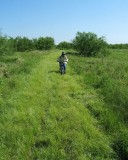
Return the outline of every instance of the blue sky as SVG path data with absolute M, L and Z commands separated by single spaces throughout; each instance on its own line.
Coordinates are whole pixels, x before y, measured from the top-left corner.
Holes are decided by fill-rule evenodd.
M 98 37 L 105 36 L 108 43 L 128 43 L 128 0 L 0 0 L 0 27 L 2 33 L 12 37 L 21 36 L 21 37 L 25 36 L 29 38 L 35 38 L 49 36 L 54 37 L 56 44 L 62 41 L 66 41 L 70 42 L 75 36 L 78 31 L 83 32 L 92 32 L 98 35 Z

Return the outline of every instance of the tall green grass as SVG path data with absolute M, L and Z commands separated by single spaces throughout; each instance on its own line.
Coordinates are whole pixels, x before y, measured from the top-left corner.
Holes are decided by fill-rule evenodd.
M 127 130 L 126 121 L 124 121 L 124 112 L 116 111 L 117 103 L 113 102 L 112 103 L 105 99 L 105 97 L 103 85 L 99 86 L 99 81 L 100 77 L 97 73 L 98 65 L 102 71 L 104 76 L 104 72 L 107 68 L 103 63 L 107 64 L 116 57 L 114 53 L 102 63 L 101 59 L 78 57 L 74 55 L 68 55 L 69 61 L 66 75 L 60 75 L 58 65 L 56 61 L 61 52 L 57 50 L 53 50 L 48 52 L 39 52 L 17 53 L 13 56 L 5 57 L 1 57 L 1 76 L 0 95 L 1 93 L 0 102 L 1 105 L 0 110 L 0 156 L 1 160 L 8 160 L 12 159 L 19 160 L 30 159 L 63 160 L 99 160 L 103 159 L 106 160 L 127 159 Z M 121 57 L 126 56 L 125 52 Z M 109 75 L 106 71 L 106 74 L 109 78 Z
M 83 101 L 85 102 L 85 106 L 89 109 L 92 114 L 98 121 L 98 123 L 103 131 L 109 136 L 111 137 L 111 141 L 113 149 L 115 150 L 117 154 L 120 159 L 128 159 L 128 131 L 127 127 L 128 121 L 128 110 L 127 105 L 128 107 L 128 82 L 127 77 L 128 79 L 128 65 L 127 61 L 128 57 L 127 50 L 112 50 L 110 55 L 102 60 L 103 59 L 97 58 L 87 58 L 74 55 L 70 53 L 69 55 L 70 57 L 70 62 L 71 60 L 70 66 L 74 69 L 74 73 L 77 74 L 81 75 L 83 78 L 84 83 L 87 84 L 96 92 L 98 97 L 99 97 L 103 104 L 101 106 L 101 103 L 95 101 L 96 98 L 92 96 L 89 101 L 86 97 L 83 96 Z

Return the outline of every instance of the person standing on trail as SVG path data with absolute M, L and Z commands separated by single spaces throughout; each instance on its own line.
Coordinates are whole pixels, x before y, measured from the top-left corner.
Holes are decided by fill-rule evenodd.
M 64 73 L 66 73 L 66 67 L 68 60 L 67 56 L 66 56 L 65 52 L 62 52 L 62 53 L 58 59 L 57 58 L 57 62 L 59 62 L 59 67 L 61 64 L 62 62 L 64 66 Z

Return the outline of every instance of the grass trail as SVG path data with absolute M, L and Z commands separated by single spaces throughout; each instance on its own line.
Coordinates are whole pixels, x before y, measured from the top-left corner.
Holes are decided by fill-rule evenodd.
M 4 159 L 8 160 L 13 159 L 18 160 L 23 159 L 27 160 L 28 159 L 39 160 L 43 159 L 50 160 L 83 160 L 114 159 L 114 154 L 108 137 L 102 132 L 98 126 L 97 121 L 90 113 L 86 107 L 86 103 L 82 101 L 81 96 L 85 96 L 87 101 L 92 101 L 92 103 L 96 103 L 99 105 L 103 105 L 102 102 L 95 92 L 87 86 L 82 86 L 83 79 L 80 75 L 76 75 L 70 67 L 70 58 L 67 67 L 67 75 L 61 75 L 58 71 L 58 64 L 56 61 L 60 53 L 61 52 L 55 53 L 51 51 L 51 53 L 45 56 L 33 70 L 29 76 L 24 78 L 24 85 L 21 86 L 20 90 L 13 94 L 8 100 L 8 104 L 10 104 L 10 108 L 4 111 L 1 118 L 2 123 L 1 124 L 1 160 Z

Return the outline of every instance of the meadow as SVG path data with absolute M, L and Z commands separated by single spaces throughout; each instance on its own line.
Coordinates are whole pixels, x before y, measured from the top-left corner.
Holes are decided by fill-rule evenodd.
M 67 66 L 67 73 L 64 75 L 60 75 L 57 60 L 58 56 L 61 54 L 61 50 L 54 50 L 47 51 L 17 52 L 12 55 L 0 56 L 0 122 L 0 160 L 43 160 L 41 159 L 50 160 L 116 160 L 128 160 L 128 86 L 128 65 L 127 61 L 128 57 L 128 49 L 112 49 L 109 56 L 102 58 L 80 56 L 72 51 L 66 51 L 69 59 L 69 62 Z

